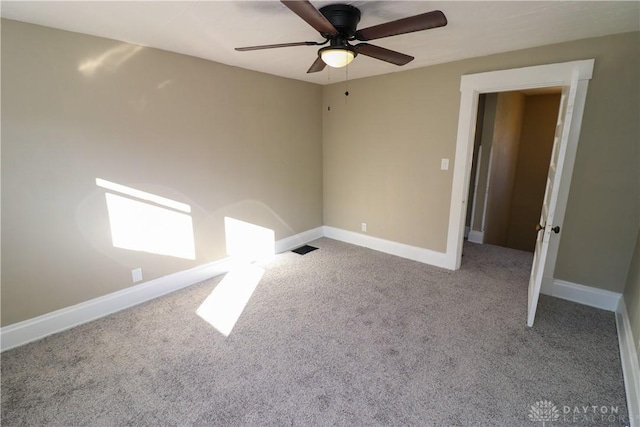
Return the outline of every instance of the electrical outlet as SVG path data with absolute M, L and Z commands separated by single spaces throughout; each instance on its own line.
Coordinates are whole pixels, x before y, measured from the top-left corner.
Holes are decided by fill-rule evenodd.
M 444 157 L 441 161 L 441 170 L 448 170 L 449 168 L 449 159 L 445 158 Z
M 133 283 L 135 283 L 143 280 L 142 273 L 142 268 L 132 269 L 132 277 Z
M 361 222 L 361 230 L 362 232 L 366 232 L 367 230 L 367 224 L 363 222 L 362 224 Z

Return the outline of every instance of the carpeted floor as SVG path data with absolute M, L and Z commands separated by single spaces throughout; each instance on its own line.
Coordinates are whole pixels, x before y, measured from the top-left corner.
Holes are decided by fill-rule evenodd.
M 452 272 L 328 239 L 311 242 L 319 249 L 303 256 L 289 252 L 279 255 L 269 266 L 228 338 L 195 313 L 223 277 L 219 277 L 147 303 L 2 354 L 2 425 L 93 426 L 140 425 L 264 425 L 327 426 L 331 425 L 512 426 L 521 425 L 542 426 L 542 422 L 529 420 L 531 406 L 544 399 L 556 406 L 554 422 L 545 425 L 625 425 L 627 413 L 614 314 L 542 295 L 534 328 L 526 328 L 527 281 L 532 261 L 531 253 L 484 245 L 466 244 L 462 270 Z M 599 408 L 582 416 L 583 407 L 594 405 Z M 602 408 L 609 412 L 603 420 Z

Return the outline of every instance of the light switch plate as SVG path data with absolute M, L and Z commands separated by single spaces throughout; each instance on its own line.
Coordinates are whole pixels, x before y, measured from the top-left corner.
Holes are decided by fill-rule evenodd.
M 441 170 L 448 170 L 449 168 L 449 159 L 445 158 L 444 157 L 441 161 Z

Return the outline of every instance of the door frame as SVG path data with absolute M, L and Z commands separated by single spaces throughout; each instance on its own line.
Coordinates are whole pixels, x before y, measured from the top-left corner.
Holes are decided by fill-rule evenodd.
M 461 96 L 453 177 L 446 257 L 446 265 L 453 269 L 460 269 L 461 262 L 466 210 L 468 194 L 479 97 L 480 94 L 513 91 L 538 88 L 570 86 L 573 70 L 578 70 L 578 84 L 576 98 L 568 138 L 568 143 L 560 185 L 554 223 L 562 225 L 564 218 L 580 131 L 589 81 L 592 77 L 595 59 L 583 60 L 472 74 L 462 76 L 460 86 Z M 550 290 L 561 233 L 557 239 L 551 240 L 544 270 L 542 289 L 545 293 Z

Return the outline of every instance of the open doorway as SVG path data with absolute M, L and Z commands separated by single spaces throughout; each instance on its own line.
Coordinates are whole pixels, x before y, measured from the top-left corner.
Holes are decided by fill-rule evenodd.
M 560 166 L 554 175 L 557 179 L 557 188 L 554 184 L 554 213 L 556 221 L 562 221 L 565 212 L 588 86 L 593 73 L 594 59 L 583 60 L 494 71 L 465 75 L 461 77 L 460 89 L 461 93 L 450 208 L 447 244 L 447 248 L 442 265 L 455 270 L 460 268 L 465 227 L 465 221 L 468 202 L 469 186 L 479 96 L 482 94 L 563 86 L 563 100 L 572 98 L 572 106 L 563 110 L 558 117 L 563 119 L 563 134 L 566 138 L 566 147 L 558 160 Z M 552 284 L 558 249 L 559 236 L 548 241 L 548 256 L 543 264 L 544 275 L 543 288 Z M 544 234 L 548 236 L 553 225 L 549 224 Z M 566 99 L 564 89 L 572 89 L 566 94 L 572 96 Z
M 484 243 L 532 252 L 535 248 L 538 223 L 543 202 L 556 127 L 562 89 L 558 87 L 480 94 L 468 198 L 469 202 L 466 217 L 466 234 L 470 242 Z
M 537 236 L 529 284 L 527 326 L 533 326 L 540 291 L 553 295 L 554 280 L 553 275 L 555 269 L 562 225 L 565 214 L 582 120 L 589 81 L 592 77 L 595 59 L 584 60 L 473 74 L 462 76 L 460 83 L 460 114 L 458 120 L 458 136 L 456 142 L 456 161 L 454 165 L 449 218 L 449 230 L 445 263 L 455 270 L 461 267 L 464 227 L 468 203 L 470 175 L 479 98 L 481 94 L 556 87 L 562 87 L 560 106 L 543 205 L 540 217 L 540 231 Z
M 460 268 L 461 263 L 465 221 L 469 194 L 469 181 L 473 156 L 473 150 L 479 99 L 481 94 L 556 87 L 563 87 L 545 193 L 535 248 L 529 285 L 527 326 L 533 326 L 540 291 L 553 295 L 553 276 L 558 252 L 560 233 L 565 213 L 588 86 L 593 73 L 594 59 L 489 72 L 461 76 L 461 97 L 452 190 L 449 230 L 445 260 L 454 269 Z

